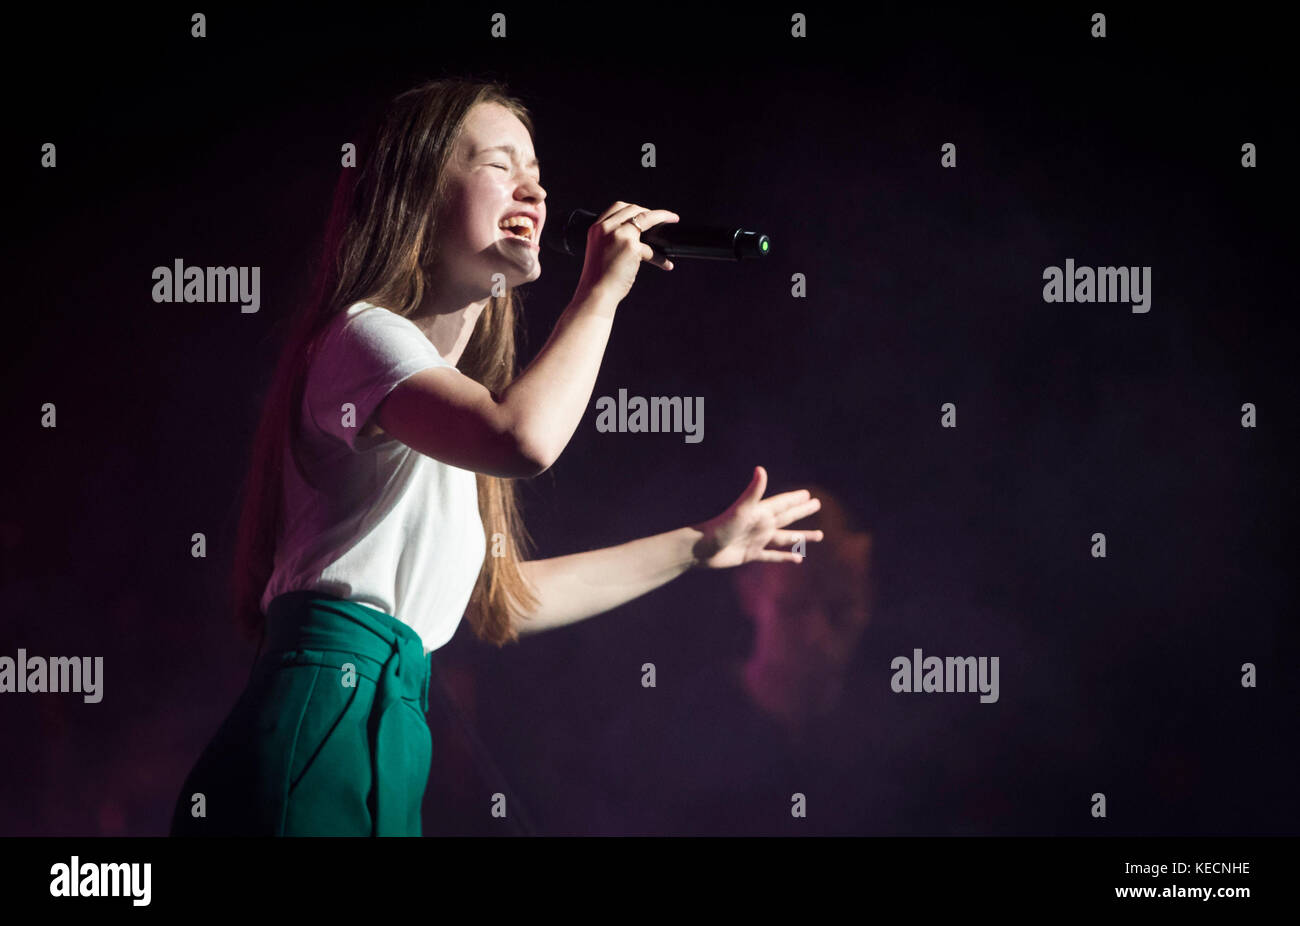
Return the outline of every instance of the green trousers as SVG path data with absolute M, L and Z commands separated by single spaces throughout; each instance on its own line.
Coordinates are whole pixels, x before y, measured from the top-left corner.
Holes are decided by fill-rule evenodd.
M 318 592 L 291 592 L 273 599 L 267 611 L 267 650 L 258 660 L 245 690 L 188 775 L 175 805 L 171 835 L 254 835 L 421 836 L 421 804 L 431 768 L 432 739 L 427 721 L 430 663 L 417 634 L 406 624 L 374 609 Z

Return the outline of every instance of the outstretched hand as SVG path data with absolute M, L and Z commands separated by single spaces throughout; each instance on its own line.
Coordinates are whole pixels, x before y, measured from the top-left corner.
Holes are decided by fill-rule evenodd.
M 703 535 L 695 544 L 694 552 L 697 565 L 713 569 L 729 568 L 749 562 L 802 562 L 800 554 L 777 549 L 768 549 L 769 544 L 779 547 L 790 547 L 801 538 L 806 541 L 821 541 L 824 537 L 822 530 L 786 530 L 782 528 L 819 510 L 821 503 L 806 489 L 791 491 L 763 499 L 768 473 L 759 465 L 749 485 L 726 511 L 714 518 L 695 526 Z

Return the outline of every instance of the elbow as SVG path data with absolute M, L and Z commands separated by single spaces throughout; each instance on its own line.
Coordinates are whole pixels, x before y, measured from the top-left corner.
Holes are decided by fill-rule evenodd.
M 512 460 L 513 478 L 531 478 L 539 475 L 551 467 L 563 449 L 563 444 L 557 445 L 536 422 L 536 415 L 530 413 L 529 408 L 511 394 L 512 390 L 508 387 L 498 402 L 501 423 L 500 432 L 508 435 Z
M 550 447 L 530 433 L 522 430 L 514 433 L 516 478 L 532 478 L 546 471 L 555 461 L 558 456 Z
M 492 423 L 490 441 L 491 468 L 485 468 L 480 471 L 499 478 L 517 479 L 534 477 L 545 471 L 553 461 L 543 442 L 537 440 L 532 429 L 522 420 L 503 405 L 499 404 L 496 416 Z

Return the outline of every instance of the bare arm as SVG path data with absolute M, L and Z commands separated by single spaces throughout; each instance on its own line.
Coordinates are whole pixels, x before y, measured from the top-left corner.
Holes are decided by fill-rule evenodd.
M 669 582 L 691 568 L 724 569 L 750 562 L 800 563 L 803 559 L 802 544 L 796 553 L 779 548 L 823 540 L 822 530 L 785 529 L 788 525 L 817 511 L 821 503 L 806 489 L 791 491 L 763 499 L 767 483 L 766 469 L 757 466 L 749 485 L 725 512 L 700 523 L 610 547 L 582 553 L 521 563 L 519 568 L 536 593 L 540 605 L 531 613 L 514 621 L 520 635 L 570 624 L 612 609 Z
M 591 396 L 618 305 L 607 290 L 581 288 L 561 315 L 545 345 L 524 371 L 498 397 L 473 379 L 448 366 L 418 372 L 397 386 L 380 404 L 373 416 L 384 431 L 421 453 L 460 468 L 506 478 L 532 477 L 550 467 L 570 440 Z
M 383 430 L 419 452 L 462 469 L 508 478 L 531 478 L 550 467 L 566 447 L 589 403 L 618 304 L 627 294 L 643 261 L 671 271 L 672 263 L 657 255 L 639 237 L 641 231 L 678 216 L 666 210 L 650 210 L 618 201 L 589 228 L 583 271 L 574 297 L 560 317 L 545 345 L 526 369 L 497 396 L 471 378 L 449 368 L 427 369 L 408 378 L 382 401 L 374 416 Z M 643 225 L 628 224 L 639 216 Z
M 694 527 L 684 527 L 615 546 L 553 558 L 528 561 L 520 564 L 521 571 L 536 591 L 540 603 L 536 610 L 515 624 L 521 635 L 570 624 L 610 610 L 663 585 L 697 565 L 696 549 L 704 534 Z
M 501 405 L 507 418 L 514 423 L 521 443 L 544 470 L 552 465 L 567 445 L 587 408 L 609 338 L 618 304 L 603 288 L 591 290 L 580 289 L 559 319 L 546 343 L 525 370 L 507 386 L 502 395 Z

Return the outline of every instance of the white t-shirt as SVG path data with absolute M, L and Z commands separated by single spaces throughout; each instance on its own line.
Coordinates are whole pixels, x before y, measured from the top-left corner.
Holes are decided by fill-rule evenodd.
M 298 457 L 316 487 L 306 484 L 289 458 L 284 463 L 284 523 L 277 546 L 274 571 L 260 602 L 264 614 L 274 596 L 292 590 L 317 590 L 376 608 L 410 625 L 421 637 L 426 654 L 450 641 L 463 616 L 484 560 L 486 541 L 477 501 L 475 473 L 425 456 L 385 433 L 361 436 L 379 402 L 411 374 L 433 367 L 452 367 L 413 322 L 387 309 L 360 301 L 329 322 L 307 374 Z

